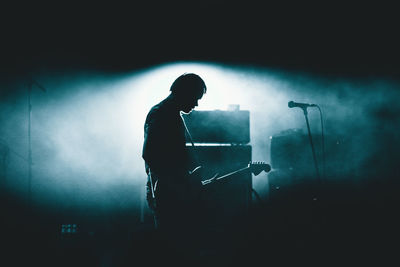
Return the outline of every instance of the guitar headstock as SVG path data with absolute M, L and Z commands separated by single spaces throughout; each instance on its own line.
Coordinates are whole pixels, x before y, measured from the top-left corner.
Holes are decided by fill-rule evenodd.
M 260 174 L 262 171 L 269 172 L 271 170 L 271 166 L 268 164 L 264 162 L 250 162 L 248 166 L 253 174 L 256 176 Z

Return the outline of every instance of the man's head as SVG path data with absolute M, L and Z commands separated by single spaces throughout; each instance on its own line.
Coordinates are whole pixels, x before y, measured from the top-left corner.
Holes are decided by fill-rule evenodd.
M 185 73 L 176 79 L 171 86 L 170 90 L 172 95 L 177 99 L 179 106 L 180 110 L 186 113 L 190 113 L 191 110 L 198 105 L 198 100 L 202 98 L 203 94 L 207 92 L 207 87 L 201 77 L 196 74 L 192 73 Z

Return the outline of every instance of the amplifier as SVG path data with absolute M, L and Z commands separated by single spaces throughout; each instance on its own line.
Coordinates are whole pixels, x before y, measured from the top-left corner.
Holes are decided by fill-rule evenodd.
M 249 205 L 251 204 L 252 174 L 248 170 L 234 175 L 230 176 L 221 182 L 214 184 L 210 187 L 206 187 L 204 191 L 205 196 L 203 205 L 207 211 L 207 218 L 213 219 L 210 222 L 216 225 L 234 221 L 239 218 L 248 211 Z M 252 149 L 250 145 L 244 145 L 232 146 L 228 145 L 220 146 L 188 146 L 190 152 L 195 153 L 202 168 L 202 174 L 205 179 L 211 178 L 215 173 L 219 173 L 218 177 L 242 168 L 246 167 L 251 160 Z
M 246 144 L 250 142 L 250 124 L 249 120 L 250 114 L 248 110 L 241 110 L 229 111 L 216 110 L 212 111 L 192 111 L 190 114 L 182 115 L 195 143 L 216 143 L 239 144 Z

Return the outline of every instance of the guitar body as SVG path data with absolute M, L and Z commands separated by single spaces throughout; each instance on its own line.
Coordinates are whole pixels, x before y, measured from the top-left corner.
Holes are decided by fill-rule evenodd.
M 188 173 L 187 177 L 184 177 L 184 182 L 179 182 L 172 180 L 177 177 L 164 177 L 159 179 L 158 175 L 149 171 L 148 175 L 147 190 L 147 201 L 150 208 L 155 212 L 159 207 L 159 205 L 169 205 L 179 206 L 183 203 L 190 203 L 199 200 L 202 190 L 201 177 L 202 170 L 200 166 L 194 169 Z M 180 178 L 175 180 L 181 180 Z

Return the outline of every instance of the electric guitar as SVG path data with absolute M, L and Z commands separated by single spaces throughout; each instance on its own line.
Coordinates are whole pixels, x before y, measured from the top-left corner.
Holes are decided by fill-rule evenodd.
M 212 177 L 208 179 L 202 180 L 199 186 L 198 183 L 193 183 L 197 185 L 190 190 L 189 194 L 191 194 L 191 199 L 198 199 L 201 195 L 201 191 L 203 191 L 203 188 L 219 182 L 224 181 L 228 178 L 239 173 L 246 171 L 250 171 L 253 175 L 257 176 L 263 171 L 268 172 L 271 170 L 271 166 L 264 162 L 250 162 L 247 166 L 221 176 L 219 176 L 216 174 Z M 150 196 L 148 196 L 148 202 L 151 208 L 151 209 L 155 210 L 157 205 L 156 200 L 156 190 L 158 181 L 154 176 L 153 178 L 150 169 L 148 175 L 149 180 L 150 192 Z M 194 171 L 189 171 L 189 175 L 194 176 L 198 176 L 199 170 L 201 169 L 201 165 L 192 170 Z M 157 229 L 157 220 L 154 214 L 154 225 Z M 181 188 L 180 193 L 185 190 Z
M 271 170 L 271 166 L 268 164 L 264 162 L 251 162 L 245 167 L 237 170 L 223 175 L 218 177 L 218 173 L 214 175 L 214 176 L 208 179 L 202 180 L 200 178 L 200 183 L 202 187 L 216 183 L 225 180 L 230 177 L 236 174 L 246 171 L 250 171 L 253 175 L 257 176 L 258 175 L 263 171 L 268 172 Z M 149 171 L 150 190 L 151 194 L 150 198 L 155 201 L 155 193 L 158 181 L 158 180 L 153 178 L 151 174 L 151 171 Z M 199 171 L 201 168 L 201 166 L 197 167 L 191 171 L 189 171 L 189 175 L 192 176 L 198 176 Z
M 221 176 L 218 176 L 218 173 L 212 177 L 208 179 L 202 180 L 199 177 L 201 186 L 202 187 L 217 183 L 226 179 L 232 176 L 245 171 L 250 171 L 253 175 L 257 176 L 263 171 L 268 172 L 271 170 L 271 166 L 264 162 L 250 162 L 246 167 L 239 169 Z M 189 175 L 193 178 L 191 184 L 195 184 L 193 190 L 198 191 L 199 190 L 198 186 L 198 179 L 193 177 L 199 176 L 199 171 L 202 167 L 200 165 L 191 171 L 189 171 Z M 151 199 L 155 201 L 155 194 L 158 182 L 156 178 L 151 176 L 151 171 L 149 171 L 149 177 L 151 193 Z

